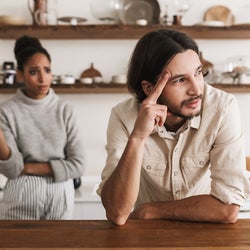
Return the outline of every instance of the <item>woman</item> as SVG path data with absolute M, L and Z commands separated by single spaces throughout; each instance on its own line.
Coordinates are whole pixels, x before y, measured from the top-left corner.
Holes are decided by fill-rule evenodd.
M 59 99 L 59 98 L 50 87 L 52 82 L 51 61 L 50 55 L 42 46 L 39 40 L 32 37 L 24 36 L 17 39 L 14 50 L 16 61 L 17 59 L 17 77 L 24 83 L 24 87 L 19 89 L 13 98 L 0 104 L 0 126 L 2 130 L 0 134 L 0 173 L 4 174 L 8 179 L 4 189 L 3 201 L 0 206 L 0 219 L 46 219 L 50 220 L 57 219 L 68 219 L 72 218 L 74 199 L 74 189 L 72 179 L 83 175 L 83 151 L 81 141 L 78 135 L 78 130 L 74 113 L 71 106 Z

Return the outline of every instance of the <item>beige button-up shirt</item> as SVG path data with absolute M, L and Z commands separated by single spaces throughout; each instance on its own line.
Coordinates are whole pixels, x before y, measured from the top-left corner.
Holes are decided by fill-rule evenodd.
M 191 196 L 202 194 L 210 194 L 216 197 L 223 202 L 228 204 L 232 203 L 241 205 L 250 194 L 250 184 L 246 170 L 246 159 L 243 139 L 240 122 L 240 117 L 237 103 L 234 96 L 205 84 L 203 104 L 201 114 L 186 122 L 176 134 L 172 134 L 166 131 L 165 127 L 156 127 L 145 143 L 143 162 L 141 170 L 140 190 L 136 204 L 136 207 L 144 203 L 152 201 L 163 201 L 180 199 Z M 106 165 L 102 173 L 102 181 L 97 192 L 100 195 L 103 184 L 109 177 L 116 167 L 126 145 L 129 136 L 133 129 L 140 105 L 135 98 L 130 98 L 113 108 L 110 117 L 107 134 L 107 158 Z

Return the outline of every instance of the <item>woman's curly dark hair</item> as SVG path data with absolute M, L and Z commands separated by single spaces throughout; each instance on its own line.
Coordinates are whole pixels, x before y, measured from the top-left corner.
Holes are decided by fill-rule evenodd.
M 35 54 L 37 53 L 41 53 L 45 55 L 51 63 L 51 58 L 49 54 L 46 49 L 42 47 L 42 45 L 38 39 L 34 37 L 29 37 L 31 36 L 24 35 L 16 40 L 14 48 L 14 52 L 17 63 L 17 68 L 21 71 L 23 71 L 24 66 L 30 58 L 31 57 Z

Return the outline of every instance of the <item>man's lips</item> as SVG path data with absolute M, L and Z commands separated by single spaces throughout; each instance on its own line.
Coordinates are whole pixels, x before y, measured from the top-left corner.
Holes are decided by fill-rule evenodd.
M 192 108 L 193 109 L 197 107 L 201 100 L 200 96 L 199 98 L 194 99 L 189 101 L 184 102 L 184 105 L 189 108 Z

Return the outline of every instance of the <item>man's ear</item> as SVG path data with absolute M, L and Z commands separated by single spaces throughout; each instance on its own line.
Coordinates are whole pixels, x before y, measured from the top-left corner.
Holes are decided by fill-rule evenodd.
M 148 96 L 151 92 L 154 86 L 149 82 L 144 80 L 141 82 L 141 84 L 142 88 L 146 96 Z

